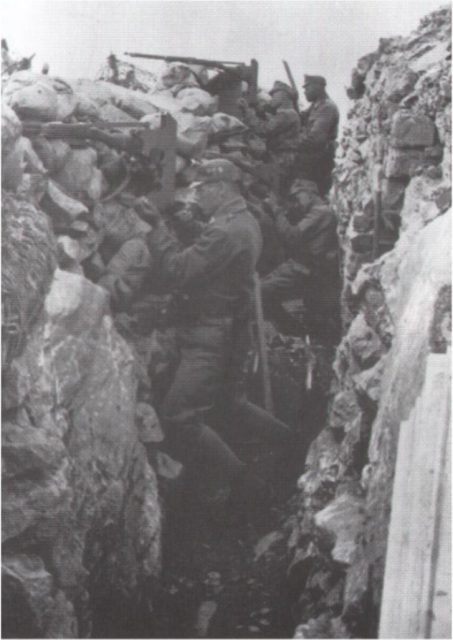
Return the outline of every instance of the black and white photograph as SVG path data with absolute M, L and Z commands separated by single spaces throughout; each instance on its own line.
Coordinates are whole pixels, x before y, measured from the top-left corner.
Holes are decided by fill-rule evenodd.
M 407 639 L 452 637 L 451 566 L 451 2 L 431 0 L 4 0 L 0 4 L 2 64 L 1 154 L 2 340 L 2 567 L 1 638 L 70 638 Z

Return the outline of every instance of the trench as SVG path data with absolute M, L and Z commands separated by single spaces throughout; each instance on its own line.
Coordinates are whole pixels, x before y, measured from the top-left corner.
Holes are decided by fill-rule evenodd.
M 333 341 L 312 341 L 309 354 L 303 337 L 274 333 L 268 349 L 276 416 L 295 429 L 297 436 L 291 447 L 272 446 L 257 437 L 244 436 L 239 425 L 233 425 L 223 436 L 250 468 L 266 480 L 273 491 L 266 508 L 251 514 L 232 509 L 227 501 L 219 499 L 215 476 L 194 473 L 188 474 L 177 488 L 167 485 L 160 486 L 163 508 L 163 545 L 162 572 L 158 583 L 141 585 L 134 597 L 126 599 L 119 593 L 102 593 L 98 585 L 93 585 L 91 595 L 94 606 L 92 637 L 177 638 L 215 637 L 222 638 L 274 638 L 293 637 L 296 621 L 292 614 L 293 600 L 298 594 L 297 585 L 288 583 L 287 574 L 292 557 L 300 512 L 296 479 L 303 473 L 304 462 L 310 443 L 323 427 L 326 419 L 334 346 Z M 252 401 L 260 403 L 260 386 L 256 377 L 249 376 L 247 394 Z M 312 386 L 306 389 L 308 358 L 314 363 Z

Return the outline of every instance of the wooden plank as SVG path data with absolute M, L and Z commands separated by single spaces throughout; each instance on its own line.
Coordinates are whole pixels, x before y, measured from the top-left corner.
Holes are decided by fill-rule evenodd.
M 450 359 L 449 354 L 432 354 L 428 355 L 425 383 L 409 419 L 401 423 L 392 500 L 392 511 L 389 530 L 379 633 L 379 638 L 451 638 L 450 602 L 451 596 L 450 537 L 448 511 L 443 512 L 445 506 L 450 504 L 449 462 L 450 419 L 451 386 Z

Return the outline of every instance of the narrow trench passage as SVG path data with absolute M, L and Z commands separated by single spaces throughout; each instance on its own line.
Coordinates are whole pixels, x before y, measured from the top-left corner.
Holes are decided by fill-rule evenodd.
M 267 510 L 251 515 L 228 510 L 227 503 L 213 500 L 215 477 L 207 482 L 205 469 L 200 475 L 187 476 L 179 489 L 164 487 L 162 497 L 164 517 L 163 526 L 163 568 L 159 585 L 145 587 L 139 600 L 127 603 L 119 597 L 113 606 L 111 597 L 102 603 L 99 599 L 93 630 L 93 637 L 122 637 L 193 638 L 198 637 L 251 638 L 255 637 L 274 638 L 293 637 L 294 621 L 291 614 L 291 594 L 286 580 L 298 516 L 297 478 L 302 474 L 309 443 L 324 426 L 334 347 L 313 342 L 310 355 L 314 362 L 313 386 L 308 392 L 305 388 L 308 351 L 302 338 L 276 334 L 270 346 L 270 358 L 276 415 L 298 430 L 296 444 L 282 449 L 251 438 L 247 439 L 238 431 L 230 433 L 230 444 L 249 466 L 267 480 L 272 491 Z M 258 402 L 258 391 L 251 383 L 248 398 Z M 147 601 L 152 602 L 152 610 L 147 608 Z

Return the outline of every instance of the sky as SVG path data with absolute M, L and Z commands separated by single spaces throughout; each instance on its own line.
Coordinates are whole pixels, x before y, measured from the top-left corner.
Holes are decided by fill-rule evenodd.
M 107 56 L 114 52 L 120 59 L 124 51 L 132 51 L 239 61 L 248 63 L 253 57 L 259 61 L 259 85 L 269 89 L 275 79 L 287 80 L 281 60 L 287 60 L 298 85 L 302 83 L 304 74 L 325 75 L 329 94 L 338 103 L 343 122 L 350 103 L 345 93 L 345 87 L 349 86 L 351 71 L 360 57 L 376 49 L 381 37 L 407 35 L 415 29 L 423 16 L 447 3 L 440 0 L 246 0 L 184 0 L 0 0 L 1 34 L 7 40 L 11 50 L 25 56 L 35 53 L 33 68 L 39 72 L 44 61 L 50 64 L 50 74 L 69 79 L 79 77 L 93 78 Z M 154 62 L 134 61 L 142 66 L 152 69 Z

